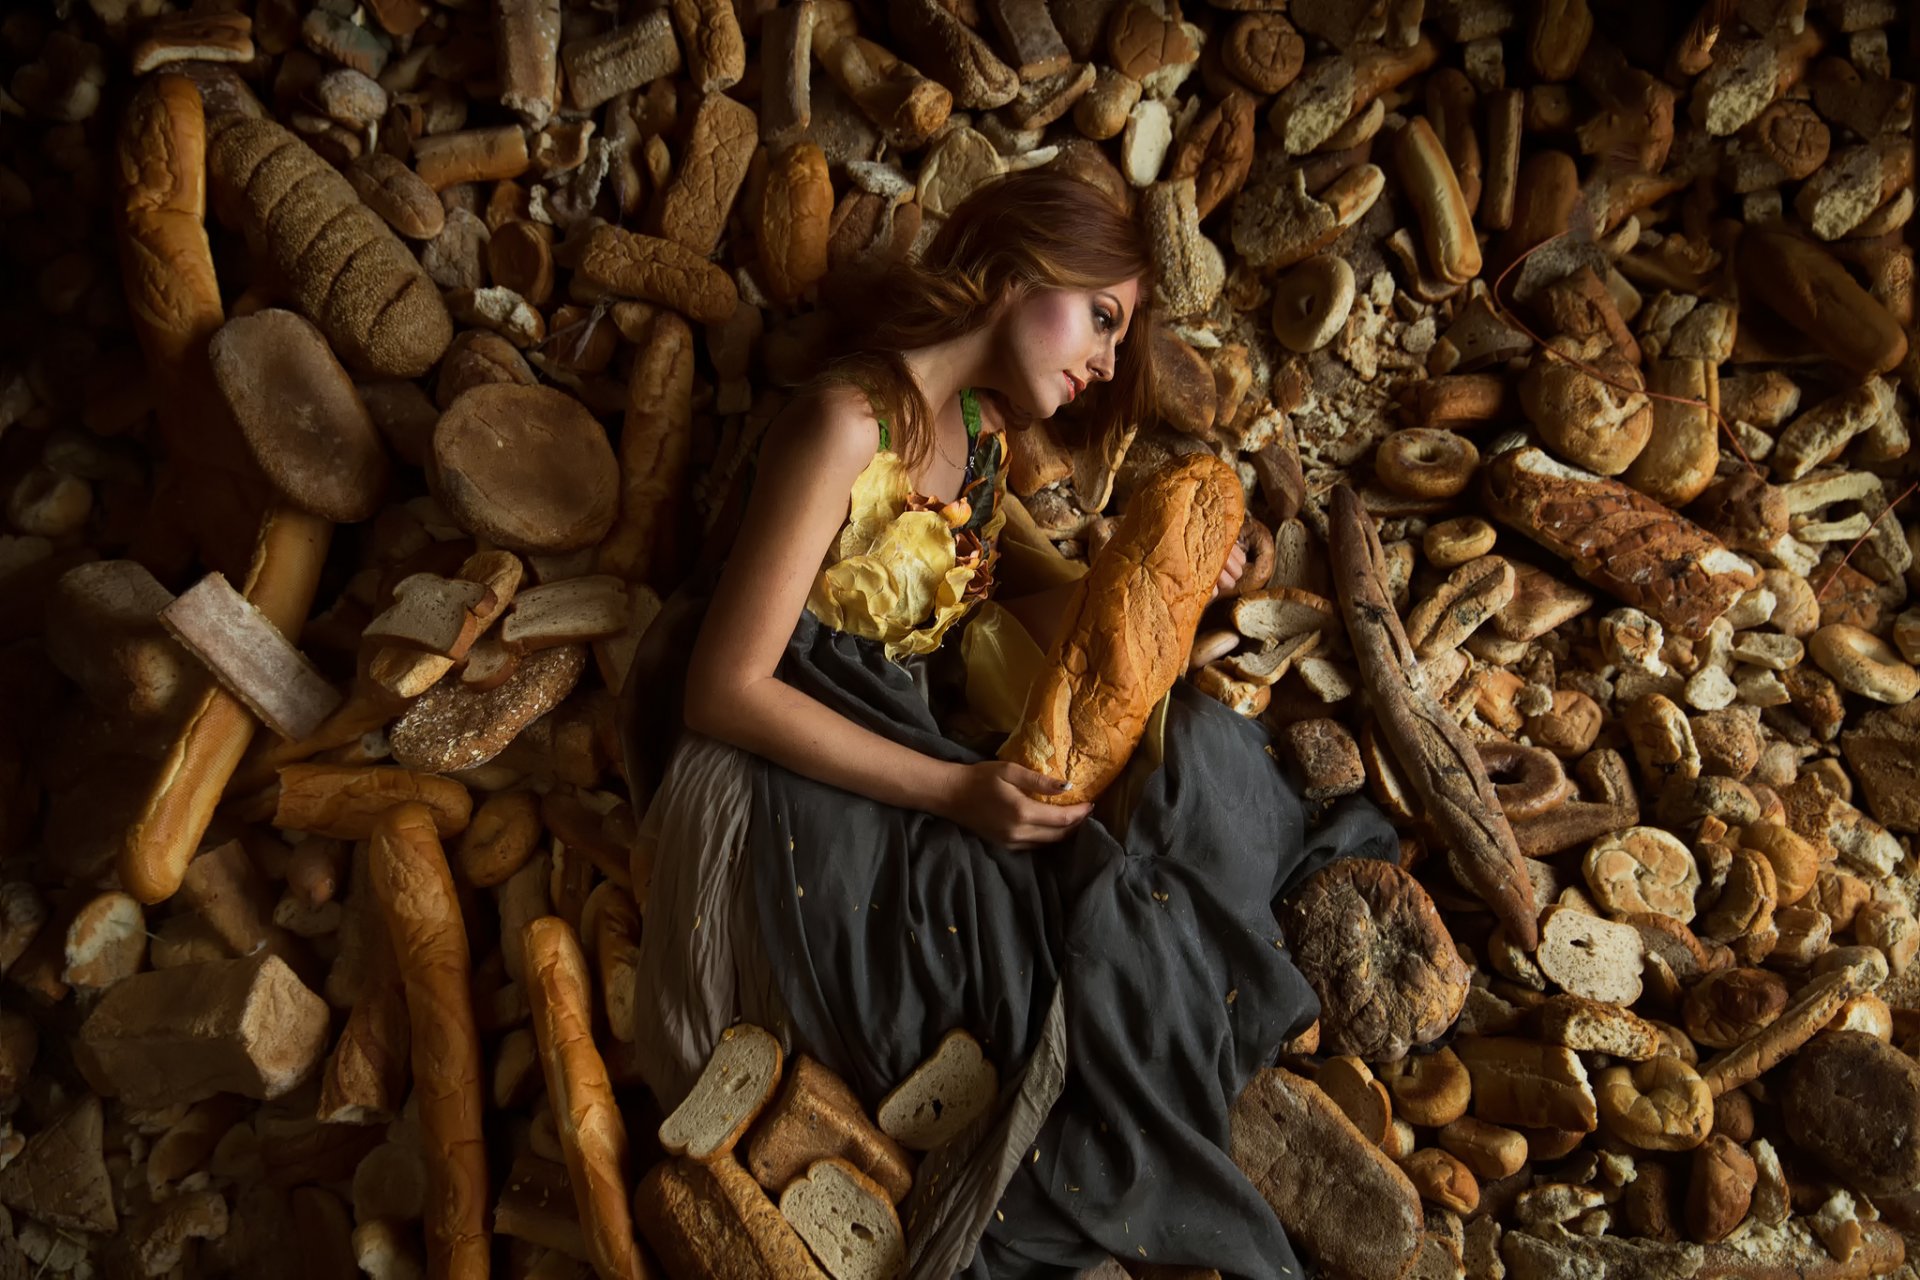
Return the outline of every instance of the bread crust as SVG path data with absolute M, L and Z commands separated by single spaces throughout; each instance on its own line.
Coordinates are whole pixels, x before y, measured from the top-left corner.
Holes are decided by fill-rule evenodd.
M 1048 803 L 1075 804 L 1096 799 L 1121 771 L 1144 732 L 1148 715 L 1181 674 L 1204 608 L 1235 541 L 1246 512 L 1236 472 L 1210 454 L 1192 454 L 1159 471 L 1134 494 L 1114 534 L 1074 593 L 1067 618 L 1029 695 L 1022 723 L 1002 746 L 999 757 L 1072 784 L 1066 792 L 1038 797 Z
M 548 1093 L 590 1261 L 601 1280 L 639 1280 L 647 1274 L 635 1245 L 626 1192 L 625 1169 L 628 1145 L 624 1122 L 613 1097 L 606 1066 L 593 1042 L 590 985 L 584 956 L 570 926 L 557 915 L 530 920 L 523 932 L 529 1003 Z

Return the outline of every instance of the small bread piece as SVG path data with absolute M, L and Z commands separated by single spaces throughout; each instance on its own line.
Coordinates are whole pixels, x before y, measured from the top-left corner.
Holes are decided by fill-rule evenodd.
M 119 1097 L 124 1106 L 140 1108 L 193 1103 L 225 1091 L 259 1099 L 278 1098 L 303 1082 L 315 1071 L 326 1049 L 329 1012 L 324 1000 L 307 988 L 280 957 L 263 952 L 247 958 L 206 962 L 135 974 L 110 987 L 80 1028 L 75 1056 L 95 1090 Z
M 659 1126 L 658 1141 L 667 1152 L 707 1163 L 727 1156 L 772 1097 L 780 1081 L 784 1058 L 778 1040 L 764 1029 L 746 1022 L 726 1029 L 690 1094 Z
M 521 591 L 502 623 L 500 637 L 507 649 L 520 654 L 562 644 L 585 643 L 619 634 L 628 622 L 628 594 L 626 584 L 618 577 L 602 574 L 564 579 Z
M 516 551 L 549 553 L 576 550 L 598 542 L 613 524 L 618 500 L 618 465 L 604 428 L 578 400 L 552 387 L 491 383 L 468 388 L 449 405 L 434 429 L 431 477 L 435 493 L 456 521 L 469 532 Z
M 398 803 L 381 815 L 371 835 L 370 877 L 404 982 L 410 1026 L 413 1076 L 428 1160 L 428 1204 L 425 1227 L 432 1280 L 447 1280 L 488 1274 L 490 1246 L 486 1220 L 488 1189 L 486 1150 L 482 1131 L 483 1103 L 481 1057 L 472 997 L 467 933 L 451 872 L 435 828 L 435 815 L 422 804 Z
M 1694 898 L 1702 880 L 1694 856 L 1683 842 L 1660 828 L 1636 825 L 1597 840 L 1589 849 L 1582 862 L 1582 872 L 1598 906 L 1617 917 L 1646 912 L 1662 913 L 1684 924 L 1692 921 L 1695 913 Z
M 1618 924 L 1561 905 L 1548 908 L 1542 915 L 1541 942 L 1535 957 L 1545 975 L 1569 993 L 1628 1007 L 1639 999 L 1642 989 L 1641 973 L 1644 947 L 1639 932 L 1632 925 Z
M 231 695 L 241 700 L 260 720 L 284 739 L 299 740 L 314 732 L 342 703 L 342 696 L 259 610 L 215 571 L 160 610 L 159 618 L 170 634 L 196 657 Z
M 586 667 L 586 648 L 580 645 L 566 645 L 538 651 L 519 661 L 499 684 L 487 687 L 443 680 L 428 690 L 390 727 L 389 736 L 395 760 L 406 767 L 431 773 L 457 771 L 486 763 L 509 746 L 522 730 L 558 705 L 574 688 Z
M 208 347 L 214 377 L 257 463 L 281 495 L 304 510 L 344 524 L 369 519 L 378 509 L 388 481 L 389 467 L 382 440 L 353 383 L 316 325 L 292 311 L 272 308 L 228 320 L 213 337 Z
M 832 1071 L 803 1054 L 794 1060 L 780 1093 L 765 1121 L 757 1127 L 748 1151 L 747 1167 L 768 1192 L 777 1193 L 815 1161 L 835 1157 L 862 1171 L 880 1185 L 892 1203 L 899 1204 L 911 1189 L 912 1158 L 903 1147 L 878 1129 L 866 1115 L 852 1089 Z
M 707 1164 L 682 1157 L 659 1162 L 642 1178 L 634 1197 L 634 1219 L 644 1237 L 670 1277 L 725 1277 L 729 1280 L 828 1280 L 792 1227 L 754 1179 L 728 1155 Z
M 1244 495 L 1236 472 L 1218 459 L 1205 453 L 1185 456 L 1157 472 L 1133 494 L 1115 532 L 1073 594 L 1065 620 L 1030 691 L 1021 724 L 1001 748 L 998 756 L 1070 784 L 1070 790 L 1038 798 L 1051 803 L 1075 804 L 1096 799 L 1121 772 L 1145 730 L 1148 716 L 1182 673 L 1203 610 L 1244 520 Z
M 545 1080 L 589 1258 L 601 1280 L 640 1280 L 647 1272 L 635 1246 L 626 1190 L 627 1134 L 604 1063 L 593 1041 L 591 985 L 584 956 L 569 924 L 555 915 L 529 921 L 523 931 L 527 993 Z
M 1648 1150 L 1674 1151 L 1694 1149 L 1706 1139 L 1714 1119 L 1714 1099 L 1695 1068 L 1676 1056 L 1662 1054 L 1631 1066 L 1610 1066 L 1600 1073 L 1595 1090 L 1600 1121 L 1611 1135 L 1635 1147 Z
M 1362 1134 L 1377 1146 L 1384 1146 L 1392 1119 L 1392 1109 L 1387 1089 L 1358 1057 L 1340 1054 L 1321 1066 L 1313 1082 L 1327 1094 Z
M 394 603 L 363 629 L 364 641 L 432 654 L 454 661 L 463 656 L 478 636 L 490 589 L 484 583 L 459 578 L 449 579 L 430 573 L 415 573 L 394 585 Z
M 1558 1129 L 1587 1134 L 1598 1125 L 1597 1103 L 1583 1064 L 1572 1050 L 1513 1037 L 1463 1036 L 1452 1046 L 1472 1076 L 1472 1106 L 1475 1117 L 1493 1124 L 1532 1129 Z
M 1543 1040 L 1578 1051 L 1596 1052 L 1631 1061 L 1641 1061 L 1654 1057 L 1662 1048 L 1662 1037 L 1653 1024 L 1620 1006 L 1569 994 L 1551 996 L 1533 1011 L 1537 1032 Z
M 718 324 L 733 314 L 739 294 L 731 276 L 717 265 L 675 241 L 639 234 L 604 224 L 589 233 L 578 267 L 579 280 L 617 295 L 664 303 L 697 324 Z
M 944 1036 L 933 1054 L 881 1100 L 876 1116 L 881 1131 L 911 1150 L 928 1151 L 944 1142 L 994 1106 L 999 1094 L 998 1070 L 985 1057 L 977 1040 L 963 1028 L 954 1028 Z
M 780 1212 L 836 1280 L 891 1280 L 903 1271 L 907 1260 L 904 1234 L 895 1208 L 880 1186 L 843 1160 L 832 1158 L 814 1162 L 804 1176 L 791 1182 L 779 1197 Z

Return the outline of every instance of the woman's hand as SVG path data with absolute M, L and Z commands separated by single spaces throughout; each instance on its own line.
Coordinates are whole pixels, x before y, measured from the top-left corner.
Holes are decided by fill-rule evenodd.
M 1226 563 L 1217 580 L 1216 587 L 1211 598 L 1217 598 L 1223 593 L 1232 590 L 1244 572 L 1247 560 L 1247 554 L 1243 546 L 1237 540 L 1231 548 Z
M 1065 839 L 1091 813 L 1091 803 L 1063 806 L 1044 803 L 1034 797 L 1039 794 L 1059 794 L 1066 784 L 1011 762 L 988 761 L 962 766 L 937 812 L 993 841 L 1016 849 Z

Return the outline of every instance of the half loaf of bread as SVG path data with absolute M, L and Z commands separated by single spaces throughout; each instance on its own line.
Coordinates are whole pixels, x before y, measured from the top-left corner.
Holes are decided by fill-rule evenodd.
M 1028 695 L 1022 722 L 1002 747 L 998 757 L 1070 783 L 1069 791 L 1040 797 L 1054 804 L 1074 804 L 1095 799 L 1120 773 L 1144 733 L 1148 717 L 1184 669 L 1199 621 L 1244 519 L 1244 494 L 1235 470 L 1210 454 L 1193 454 L 1162 468 L 1134 493 L 1114 533 L 1078 586 L 1064 625 Z

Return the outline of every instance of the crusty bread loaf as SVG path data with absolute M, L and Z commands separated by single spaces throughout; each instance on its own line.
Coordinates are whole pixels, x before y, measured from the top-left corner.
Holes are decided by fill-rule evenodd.
M 728 1154 L 708 1164 L 681 1157 L 657 1163 L 640 1182 L 634 1200 L 634 1220 L 669 1277 L 726 1277 L 730 1280 L 828 1280 L 790 1224 L 753 1178 Z
M 528 922 L 523 931 L 527 994 L 547 1088 L 589 1258 L 601 1280 L 640 1280 L 647 1272 L 635 1246 L 626 1190 L 627 1135 L 603 1060 L 593 1041 L 590 982 L 584 957 L 571 927 L 559 916 L 543 916 Z
M 1000 757 L 1071 784 L 1067 791 L 1039 798 L 1068 805 L 1095 799 L 1118 776 L 1144 732 L 1147 717 L 1183 671 L 1200 618 L 1244 520 L 1244 496 L 1235 470 L 1208 453 L 1183 457 L 1155 474 L 1132 495 L 1120 524 L 1075 593 L 1068 616 L 1029 695 L 1022 724 L 1001 748 Z
M 911 1158 L 900 1144 L 880 1131 L 866 1115 L 851 1088 L 826 1067 L 803 1054 L 795 1058 L 779 1096 L 764 1122 L 756 1127 L 748 1152 L 747 1166 L 763 1187 L 776 1194 L 815 1161 L 833 1156 L 844 1160 L 880 1184 L 894 1204 L 902 1201 L 911 1187 Z
M 345 363 L 360 372 L 403 378 L 419 377 L 435 364 L 452 338 L 453 323 L 439 292 L 420 265 L 381 218 L 363 204 L 350 183 L 293 133 L 270 120 L 228 117 L 213 124 L 207 148 L 208 173 L 240 212 L 249 241 L 285 282 L 299 310 L 319 325 Z

